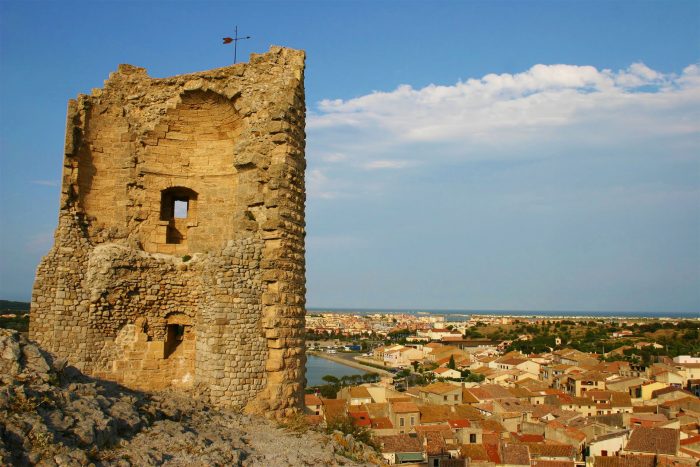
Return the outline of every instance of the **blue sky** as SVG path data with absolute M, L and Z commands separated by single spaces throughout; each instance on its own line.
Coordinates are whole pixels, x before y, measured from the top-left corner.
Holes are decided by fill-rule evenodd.
M 4 2 L 0 6 L 0 299 L 29 299 L 35 266 L 50 246 L 56 221 L 67 100 L 101 85 L 120 62 L 143 66 L 156 78 L 230 64 L 233 50 L 220 44 L 237 23 L 240 33 L 254 37 L 240 45 L 239 60 L 276 44 L 307 50 L 307 304 L 316 307 L 341 307 L 562 310 L 640 310 L 700 313 L 700 2 L 563 1 L 415 2 L 404 1 L 266 2 Z

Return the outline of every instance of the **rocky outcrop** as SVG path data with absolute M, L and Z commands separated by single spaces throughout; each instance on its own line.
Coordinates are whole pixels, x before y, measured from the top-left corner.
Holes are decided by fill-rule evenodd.
M 213 410 L 204 400 L 174 392 L 147 393 L 128 390 L 114 383 L 89 378 L 61 360 L 54 359 L 17 332 L 0 329 L 0 465 L 78 466 L 83 465 L 199 465 L 268 466 L 375 465 L 382 460 L 372 449 L 340 433 L 329 435 L 313 431 L 299 433 L 286 430 L 261 417 L 246 415 L 229 410 Z

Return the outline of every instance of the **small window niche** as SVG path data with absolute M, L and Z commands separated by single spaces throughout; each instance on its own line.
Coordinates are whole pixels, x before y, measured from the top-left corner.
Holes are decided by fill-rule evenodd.
M 179 358 L 181 357 L 188 358 L 192 355 L 188 355 L 193 349 L 193 334 L 192 336 L 193 327 L 189 318 L 185 315 L 179 312 L 170 314 L 166 317 L 166 329 L 164 347 L 164 359 L 174 356 Z
M 166 343 L 165 341 L 164 357 L 167 358 L 172 355 L 184 340 L 185 330 L 185 326 L 180 324 L 169 324 L 167 326 Z
M 197 192 L 185 187 L 173 187 L 161 191 L 160 221 L 168 221 L 165 243 L 170 244 L 185 244 L 188 224 L 195 222 Z

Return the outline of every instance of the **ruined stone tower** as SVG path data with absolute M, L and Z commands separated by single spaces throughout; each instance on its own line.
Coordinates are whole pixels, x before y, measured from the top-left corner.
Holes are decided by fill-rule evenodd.
M 38 267 L 31 305 L 30 338 L 88 374 L 138 389 L 153 390 L 169 387 L 189 388 L 219 405 L 284 416 L 302 403 L 305 358 L 303 337 L 305 294 L 304 232 L 305 109 L 303 80 L 304 52 L 273 46 L 268 53 L 251 56 L 250 63 L 162 79 L 150 78 L 144 69 L 122 64 L 100 88 L 69 102 L 59 219 L 54 245 Z

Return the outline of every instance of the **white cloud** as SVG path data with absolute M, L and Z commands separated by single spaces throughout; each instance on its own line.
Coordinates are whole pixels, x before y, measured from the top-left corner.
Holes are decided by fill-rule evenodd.
M 399 169 L 408 167 L 414 164 L 408 161 L 398 160 L 375 160 L 366 163 L 362 167 L 368 170 L 387 169 Z
M 345 154 L 337 152 L 332 152 L 334 153 L 329 153 L 323 154 L 319 157 L 325 162 L 331 162 L 329 163 L 339 162 L 343 161 L 347 159 L 347 156 Z
M 404 84 L 389 92 L 377 91 L 348 100 L 323 99 L 308 116 L 309 194 L 311 198 L 331 199 L 340 197 L 377 196 L 394 191 L 388 185 L 398 183 L 398 169 L 420 166 L 436 168 L 452 167 L 454 163 L 493 160 L 531 160 L 546 157 L 579 157 L 583 154 L 633 154 L 645 152 L 649 147 L 662 148 L 668 158 L 695 159 L 700 140 L 700 65 L 689 65 L 680 74 L 662 73 L 640 63 L 635 63 L 623 70 L 615 71 L 588 66 L 538 64 L 521 73 L 488 74 L 478 79 L 469 79 L 450 85 L 430 85 L 417 89 Z
M 418 90 L 404 84 L 390 92 L 377 92 L 347 100 L 323 100 L 318 105 L 318 111 L 309 115 L 310 136 L 321 142 L 325 153 L 333 153 L 342 150 L 346 161 L 361 167 L 370 168 L 374 160 L 407 159 L 397 149 L 425 143 L 451 145 L 431 154 L 431 162 L 447 157 L 469 158 L 499 155 L 486 150 L 507 148 L 516 149 L 525 144 L 535 145 L 561 140 L 565 129 L 567 142 L 588 141 L 591 133 L 595 133 L 595 138 L 619 142 L 624 139 L 683 133 L 697 133 L 700 128 L 700 74 L 696 65 L 688 66 L 680 76 L 658 72 L 641 63 L 635 63 L 626 69 L 614 72 L 589 66 L 561 65 L 535 65 L 525 72 L 513 74 L 492 74 L 447 86 L 430 85 Z M 425 158 L 425 153 L 408 151 L 415 158 Z M 511 152 L 500 157 L 519 157 L 518 151 Z
M 336 197 L 338 194 L 330 189 L 331 184 L 328 178 L 321 169 L 311 169 L 306 176 L 306 186 L 309 196 L 314 198 L 331 199 Z

